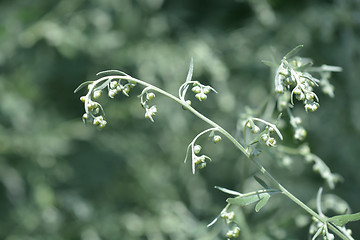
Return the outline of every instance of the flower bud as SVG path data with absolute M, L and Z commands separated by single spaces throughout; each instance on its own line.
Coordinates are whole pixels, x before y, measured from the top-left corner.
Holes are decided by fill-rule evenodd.
M 303 92 L 302 91 L 299 87 L 295 87 L 297 88 L 294 88 L 293 92 L 295 95 L 299 95 Z
M 111 89 L 113 89 L 117 87 L 118 83 L 117 81 L 111 81 L 111 83 L 109 85 Z
M 298 127 L 295 131 L 294 138 L 298 140 L 303 141 L 305 138 L 307 134 L 306 130 L 302 127 Z
M 117 90 L 113 89 L 111 89 L 110 91 L 109 89 L 108 95 L 110 98 L 114 98 L 117 93 Z
M 146 98 L 148 101 L 149 101 L 155 98 L 155 94 L 151 92 L 149 93 L 147 93 Z
M 269 147 L 271 147 L 275 146 L 276 142 L 277 141 L 273 138 L 272 137 L 268 138 L 268 140 L 266 141 L 266 145 Z
M 95 117 L 93 121 L 93 124 L 96 125 L 100 125 L 104 120 L 103 116 L 97 116 L 99 117 Z
M 96 107 L 96 108 L 92 110 L 93 115 L 94 114 L 98 114 L 100 112 L 100 108 L 98 107 Z
M 200 169 L 201 169 L 205 168 L 207 164 L 206 162 L 202 162 L 196 166 Z
M 261 140 L 265 142 L 271 137 L 267 134 L 263 134 L 261 137 Z
M 319 104 L 315 102 L 311 102 L 311 103 L 304 104 L 306 105 L 304 106 L 306 111 L 310 111 L 312 112 L 316 111 L 319 106 Z
M 202 90 L 204 94 L 208 94 L 210 91 L 211 90 L 209 86 L 205 86 Z
M 130 96 L 128 95 L 130 91 L 130 89 L 131 89 L 129 85 L 125 85 L 122 90 L 123 94 L 127 96 Z
M 97 104 L 94 102 L 90 101 L 88 105 L 88 109 L 91 111 L 92 111 L 97 108 Z
M 116 86 L 116 91 L 119 92 L 123 90 L 124 88 L 124 86 L 119 84 Z
M 254 126 L 251 130 L 252 133 L 257 133 L 261 130 L 260 129 L 257 125 L 254 125 Z
M 101 90 L 97 90 L 93 92 L 93 98 L 96 99 L 100 97 L 102 92 Z
M 316 95 L 312 92 L 309 92 L 305 94 L 306 101 L 307 100 L 313 100 L 315 96 Z
M 129 84 L 132 89 L 134 87 L 138 84 L 134 81 L 130 81 Z
M 198 93 L 194 96 L 200 101 L 202 101 L 207 99 L 207 95 L 201 92 L 199 93 Z
M 80 99 L 83 103 L 85 103 L 86 97 L 87 96 L 81 96 Z
M 84 113 L 82 117 L 83 122 L 86 123 L 88 121 L 89 117 L 90 116 L 86 113 Z
M 296 95 L 296 99 L 300 101 L 304 100 L 305 99 L 305 95 L 302 91 L 300 94 Z
M 213 137 L 213 142 L 216 143 L 220 142 L 222 138 L 220 137 L 222 136 L 216 135 Z
M 276 84 L 275 87 L 275 92 L 278 93 L 284 93 L 285 88 L 284 87 L 284 86 L 280 84 Z
M 296 83 L 296 80 L 295 79 L 292 75 L 290 76 L 286 79 L 286 82 L 290 85 L 292 85 Z
M 195 145 L 193 149 L 195 154 L 199 154 L 202 148 L 200 145 Z
M 239 236 L 240 232 L 240 228 L 239 227 L 235 227 L 233 230 L 233 235 L 232 236 L 233 238 L 237 238 Z
M 192 90 L 194 93 L 200 93 L 201 91 L 201 87 L 196 85 L 196 86 L 193 87 Z
M 104 120 L 99 124 L 98 129 L 102 130 L 100 129 L 103 129 L 106 125 L 108 123 Z
M 151 119 L 149 120 L 154 121 L 152 117 L 156 115 L 157 111 L 157 107 L 155 105 L 153 106 L 149 107 L 151 108 L 146 108 L 145 117 L 146 118 Z
M 235 217 L 235 213 L 232 211 L 227 214 L 227 218 L 229 221 L 233 221 Z

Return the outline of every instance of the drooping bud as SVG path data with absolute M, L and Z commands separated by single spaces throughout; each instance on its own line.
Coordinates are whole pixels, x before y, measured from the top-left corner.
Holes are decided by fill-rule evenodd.
M 193 151 L 194 149 L 194 153 L 196 154 L 199 154 L 202 148 L 200 145 L 195 145 Z
M 216 143 L 220 142 L 222 138 L 220 137 L 222 136 L 216 135 L 213 137 L 213 142 Z
M 93 92 L 93 98 L 96 99 L 100 97 L 102 92 L 101 90 L 97 90 Z

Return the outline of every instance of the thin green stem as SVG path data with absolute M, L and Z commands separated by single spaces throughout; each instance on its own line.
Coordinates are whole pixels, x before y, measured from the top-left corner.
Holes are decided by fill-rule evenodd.
M 280 191 L 291 200 L 296 204 L 302 208 L 311 215 L 320 221 L 324 224 L 327 224 L 330 229 L 343 240 L 353 240 L 353 238 L 344 233 L 332 224 L 328 224 L 326 216 L 321 216 L 297 198 L 292 194 L 273 177 L 263 166 L 257 159 L 251 156 L 250 152 L 247 151 L 244 146 L 240 143 L 229 133 L 215 122 L 209 119 L 196 110 L 190 105 L 185 101 L 159 88 L 141 80 L 132 77 L 128 75 L 123 76 L 110 76 L 102 77 L 94 82 L 99 83 L 103 81 L 107 81 L 113 79 L 122 79 L 132 81 L 144 86 L 168 97 L 181 105 L 191 112 L 196 116 L 202 120 L 215 128 L 234 144 L 236 148 L 240 150 L 247 158 L 251 160 L 260 171 L 273 185 L 277 186 Z

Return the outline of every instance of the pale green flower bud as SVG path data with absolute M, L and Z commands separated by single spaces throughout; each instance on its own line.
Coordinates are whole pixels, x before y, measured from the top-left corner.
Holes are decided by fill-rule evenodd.
M 204 94 L 208 94 L 210 92 L 211 88 L 209 86 L 205 86 L 202 90 Z
M 295 130 L 294 138 L 298 140 L 303 141 L 305 138 L 307 134 L 306 130 L 302 127 L 300 127 Z
M 305 104 L 305 109 L 306 111 L 310 111 L 313 112 L 317 110 L 319 106 L 319 104 L 315 102 L 313 102 Z
M 100 125 L 104 120 L 103 116 L 97 116 L 99 117 L 95 117 L 93 121 L 93 124 L 96 125 Z
M 124 86 L 122 91 L 124 95 L 129 96 L 128 94 L 129 94 L 131 87 L 128 85 L 126 85 Z
M 199 154 L 202 148 L 200 145 L 195 145 L 193 151 L 194 149 L 194 153 L 196 154 Z
M 200 101 L 202 101 L 207 99 L 207 95 L 202 92 L 198 93 L 194 96 Z
M 220 137 L 222 136 L 216 135 L 213 137 L 213 142 L 216 143 L 220 142 L 222 138 Z
M 111 89 L 113 89 L 117 87 L 118 83 L 117 81 L 111 81 L 110 85 L 109 85 Z
M 93 98 L 96 99 L 100 97 L 102 92 L 101 90 L 97 90 L 93 92 Z
M 157 112 L 157 108 L 154 104 L 154 106 L 150 106 L 152 107 L 146 109 L 145 116 L 145 118 L 147 118 L 151 120 L 151 121 L 155 121 L 153 120 L 153 116 L 155 116 Z
M 268 138 L 268 140 L 266 141 L 266 145 L 269 147 L 271 147 L 275 146 L 276 142 L 277 141 L 273 138 L 272 137 Z
M 194 86 L 192 89 L 193 92 L 196 93 L 200 93 L 201 91 L 201 87 L 199 86 Z
M 110 98 L 114 98 L 116 96 L 117 92 L 118 91 L 114 89 L 110 89 L 112 90 L 109 90 L 108 95 Z
M 304 100 L 305 99 L 305 95 L 302 91 L 300 94 L 296 95 L 296 99 L 300 101 Z
M 150 101 L 155 98 L 155 94 L 151 92 L 152 93 L 147 93 L 146 98 L 149 102 Z

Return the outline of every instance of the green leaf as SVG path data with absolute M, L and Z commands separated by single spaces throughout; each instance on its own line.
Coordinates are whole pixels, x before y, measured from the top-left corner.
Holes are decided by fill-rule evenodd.
M 262 63 L 270 67 L 274 68 L 278 68 L 279 66 L 279 64 L 275 63 L 275 62 L 267 60 L 261 60 Z
M 351 221 L 356 221 L 360 220 L 360 212 L 353 214 L 340 215 L 329 218 L 328 221 L 338 226 L 342 226 Z
M 270 189 L 268 185 L 260 178 L 256 176 L 254 176 L 254 178 L 260 185 L 266 189 Z
M 260 196 L 262 194 L 254 194 L 256 195 L 240 196 L 233 198 L 229 198 L 228 197 L 227 202 L 234 205 L 242 206 L 246 206 L 250 204 L 254 203 L 262 199 Z
M 284 56 L 285 59 L 289 58 L 293 56 L 297 53 L 298 53 L 298 51 L 305 45 L 299 45 L 293 49 Z
M 191 58 L 190 64 L 188 72 L 186 79 L 185 83 L 186 82 L 187 82 L 191 81 L 193 73 L 193 58 Z
M 257 212 L 259 211 L 265 206 L 272 194 L 280 193 L 280 191 L 275 189 L 267 189 L 265 190 L 261 190 L 254 192 L 243 194 L 234 198 L 228 198 L 226 201 L 231 204 L 241 206 L 246 206 L 253 203 L 258 202 L 255 207 L 255 211 Z
M 94 81 L 88 81 L 84 82 L 77 87 L 74 91 L 75 94 L 77 92 L 85 86 L 93 82 Z
M 117 70 L 106 70 L 104 71 L 99 72 L 95 75 L 107 74 L 112 73 L 120 74 L 126 76 L 127 76 L 129 75 L 124 72 Z
M 258 212 L 265 206 L 269 199 L 270 199 L 271 195 L 267 193 L 267 195 L 264 194 L 263 198 L 257 203 L 255 207 L 255 211 Z
M 241 193 L 231 190 L 221 187 L 217 186 L 215 186 L 215 188 L 223 192 L 228 194 L 240 196 L 241 194 Z

